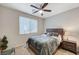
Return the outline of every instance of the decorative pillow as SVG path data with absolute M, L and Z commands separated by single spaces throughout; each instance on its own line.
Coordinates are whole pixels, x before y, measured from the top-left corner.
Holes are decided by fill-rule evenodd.
M 44 33 L 45 35 L 50 36 L 54 36 L 58 37 L 59 34 L 54 32 L 47 32 L 49 33 Z
M 53 36 L 53 32 L 52 32 L 48 34 L 51 36 Z
M 53 34 L 54 33 L 50 32 L 45 35 L 49 36 L 52 36 Z
M 53 36 L 59 37 L 58 36 L 59 34 L 54 32 L 53 31 Z
M 43 33 L 46 35 L 47 35 L 47 33 Z

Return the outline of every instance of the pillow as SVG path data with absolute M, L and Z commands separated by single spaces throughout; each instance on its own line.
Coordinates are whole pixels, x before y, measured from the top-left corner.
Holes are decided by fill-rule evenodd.
M 50 32 L 45 35 L 49 36 L 52 36 L 53 34 L 53 32 Z
M 54 36 L 58 37 L 59 34 L 54 32 L 47 32 L 49 33 L 45 33 L 45 35 L 50 36 Z
M 47 33 L 43 33 L 46 35 L 47 35 Z
M 53 36 L 59 37 L 58 36 L 59 34 L 54 32 L 53 31 Z
M 62 40 L 61 35 L 58 35 L 59 41 L 62 42 Z

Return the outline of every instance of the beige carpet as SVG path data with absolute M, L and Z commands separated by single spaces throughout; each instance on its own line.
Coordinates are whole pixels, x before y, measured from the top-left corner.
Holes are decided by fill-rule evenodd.
M 15 49 L 15 55 L 36 55 L 30 50 L 32 49 L 21 47 L 19 47 Z
M 16 47 L 16 51 L 15 55 L 35 55 L 33 51 L 29 48 L 22 47 L 18 47 L 17 49 Z M 58 49 L 55 55 L 76 55 L 74 53 L 67 51 L 63 49 L 59 49 L 59 51 Z
M 75 55 L 75 54 L 69 51 L 63 49 L 59 49 L 56 53 L 55 55 Z

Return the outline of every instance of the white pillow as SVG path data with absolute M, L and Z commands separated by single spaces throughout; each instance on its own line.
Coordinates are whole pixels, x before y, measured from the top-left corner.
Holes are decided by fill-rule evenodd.
M 61 35 L 58 35 L 59 42 L 63 42 L 62 41 Z

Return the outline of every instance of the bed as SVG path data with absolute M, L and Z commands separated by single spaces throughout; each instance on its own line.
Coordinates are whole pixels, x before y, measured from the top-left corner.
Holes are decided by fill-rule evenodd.
M 64 31 L 62 28 L 54 28 L 52 29 L 46 29 L 46 33 L 38 36 L 33 36 L 28 39 L 28 44 L 29 48 L 33 51 L 38 55 L 51 55 L 55 53 L 57 49 L 60 45 L 60 43 L 61 43 L 63 39 Z M 53 34 L 48 34 L 48 33 L 52 33 Z

